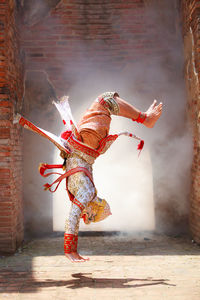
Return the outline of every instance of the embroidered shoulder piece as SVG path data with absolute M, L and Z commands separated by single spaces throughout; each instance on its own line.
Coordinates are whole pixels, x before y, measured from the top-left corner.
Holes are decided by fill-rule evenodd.
M 115 99 L 114 97 L 117 96 L 119 97 L 118 93 L 114 92 L 106 92 L 102 94 L 95 100 L 105 107 L 110 113 L 110 114 L 117 115 L 119 114 L 119 108 L 118 104 Z

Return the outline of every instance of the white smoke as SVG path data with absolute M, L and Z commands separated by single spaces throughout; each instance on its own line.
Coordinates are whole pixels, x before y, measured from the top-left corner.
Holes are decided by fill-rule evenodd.
M 149 129 L 130 120 L 123 118 L 114 116 L 111 125 L 110 134 L 126 130 L 132 132 L 145 139 L 145 147 L 138 159 L 137 142 L 126 137 L 119 137 L 117 141 L 113 144 L 106 154 L 96 160 L 94 167 L 94 179 L 100 197 L 105 198 L 109 203 L 111 207 L 113 215 L 102 222 L 88 226 L 84 225 L 80 226 L 82 230 L 119 230 L 126 231 L 153 230 L 155 227 L 155 194 L 158 201 L 169 204 L 172 200 L 175 208 L 174 215 L 183 216 L 187 213 L 188 208 L 189 176 L 192 154 L 192 150 L 191 135 L 185 123 L 185 96 L 182 90 L 182 84 L 180 80 L 179 85 L 169 82 L 164 69 L 156 62 L 154 66 L 152 65 L 150 70 L 147 71 L 145 66 L 141 63 L 132 68 L 132 76 L 122 75 L 109 77 L 109 73 L 93 73 L 92 76 L 78 82 L 74 86 L 69 92 L 72 109 L 77 120 L 90 105 L 97 95 L 107 90 L 118 91 L 121 97 L 134 105 L 144 111 L 151 103 L 157 94 L 158 101 L 163 101 L 164 105 L 164 111 L 161 118 L 153 129 Z M 67 211 L 62 215 L 62 206 L 60 206 L 59 220 L 55 215 L 54 224 L 56 230 L 61 230 Z M 159 88 L 157 92 L 149 74 L 153 72 L 157 80 L 159 84 Z M 147 85 L 145 92 L 142 92 L 142 85 Z M 144 79 L 140 78 L 139 74 L 145 74 Z M 56 198 L 60 202 L 61 197 L 57 194 Z M 59 206 L 58 202 L 54 202 L 55 207 Z M 136 76 L 137 78 L 136 82 L 133 81 Z M 133 78 L 132 85 L 130 79 Z M 139 80 L 140 86 L 137 85 Z

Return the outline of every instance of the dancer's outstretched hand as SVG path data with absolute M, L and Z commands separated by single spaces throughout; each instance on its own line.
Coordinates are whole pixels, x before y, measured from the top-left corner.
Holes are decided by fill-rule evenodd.
M 89 258 L 84 258 L 81 256 L 76 252 L 72 252 L 70 253 L 66 253 L 65 256 L 72 262 L 84 262 L 89 260 Z
M 147 117 L 143 124 L 147 127 L 149 128 L 153 128 L 155 124 L 160 117 L 162 113 L 162 111 L 163 105 L 161 101 L 157 106 L 157 100 L 154 100 L 154 101 L 151 106 L 150 106 L 146 112 Z

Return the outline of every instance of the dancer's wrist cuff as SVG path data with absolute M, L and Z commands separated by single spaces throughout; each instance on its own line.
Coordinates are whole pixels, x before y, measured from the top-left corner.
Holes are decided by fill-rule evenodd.
M 145 119 L 146 121 L 147 115 L 148 114 L 140 112 L 138 118 L 136 119 L 132 118 L 132 121 L 136 121 L 138 123 L 144 123 Z

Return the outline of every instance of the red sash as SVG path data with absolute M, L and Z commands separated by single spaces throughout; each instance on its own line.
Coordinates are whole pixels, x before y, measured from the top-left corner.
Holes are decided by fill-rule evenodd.
M 63 166 L 62 164 L 56 165 L 50 165 L 43 163 L 41 163 L 39 167 L 40 176 L 47 177 L 51 175 L 56 175 L 54 174 L 60 175 L 54 182 L 50 184 L 46 183 L 44 186 L 45 191 L 46 190 L 48 190 L 51 192 L 55 192 L 60 184 L 62 180 L 66 178 L 66 187 L 70 200 L 72 201 L 74 200 L 74 196 L 72 195 L 68 189 L 67 182 L 68 177 L 78 172 L 84 172 L 86 176 L 88 176 L 91 181 L 93 184 L 94 185 L 92 176 L 91 174 L 86 168 L 82 167 L 77 167 L 72 169 L 68 171 L 63 174 L 63 173 L 54 172 L 50 172 L 46 174 L 44 174 L 47 169 L 62 168 Z M 56 184 L 57 182 L 57 184 L 54 190 L 53 190 L 50 188 L 55 184 Z

